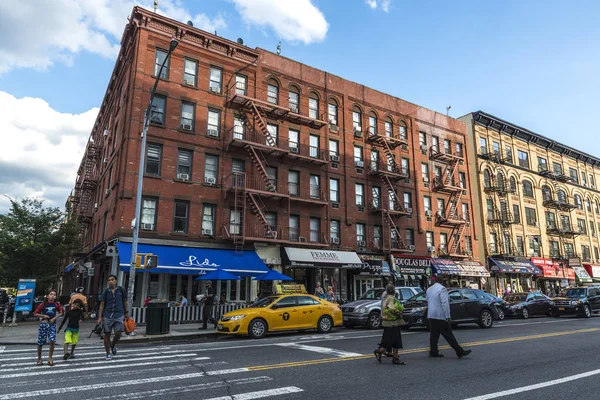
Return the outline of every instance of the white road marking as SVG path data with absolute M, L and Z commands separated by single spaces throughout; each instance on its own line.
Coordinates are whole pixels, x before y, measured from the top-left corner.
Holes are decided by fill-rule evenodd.
M 5 350 L 4 353 L 21 353 L 30 352 L 35 353 L 37 346 L 36 344 L 32 344 L 30 347 L 17 349 Z M 77 346 L 77 351 L 90 350 L 97 350 L 103 348 L 103 343 L 100 343 L 96 346 L 91 346 L 81 347 Z M 136 350 L 132 349 L 127 351 L 139 351 L 142 349 L 163 350 L 167 350 L 171 348 L 170 346 L 160 346 L 158 347 L 141 347 Z M 123 344 L 123 342 L 120 343 Z
M 359 353 L 348 352 L 331 348 L 316 346 L 312 346 L 295 343 L 286 343 L 282 344 L 278 344 L 278 346 L 297 349 L 315 352 L 326 355 L 330 355 L 338 357 L 353 357 L 363 355 Z
M 546 321 L 534 322 L 530 322 L 520 323 L 508 324 L 500 322 L 495 322 L 497 323 L 493 326 L 496 327 L 504 327 L 523 326 L 541 324 L 551 324 L 558 323 L 571 322 L 571 320 L 569 319 L 562 319 L 558 320 Z
M 149 353 L 158 355 L 167 354 L 173 354 L 189 352 L 191 350 L 180 350 L 158 351 L 160 352 L 152 351 L 140 351 L 140 349 L 134 350 L 123 350 L 119 349 L 118 352 L 119 356 L 125 353 Z M 101 355 L 106 355 L 106 351 L 101 351 L 97 352 L 84 353 L 76 352 L 76 357 L 72 361 L 78 360 L 84 358 L 88 356 Z M 7 361 L 30 360 L 36 360 L 37 356 L 32 352 L 32 356 L 23 357 L 4 358 L 0 361 Z M 60 350 L 55 353 L 57 358 L 62 358 L 62 354 Z M 8 367 L 8 364 L 4 365 Z M 132 354 L 126 354 L 129 355 L 134 355 Z
M 49 389 L 0 395 L 0 400 L 7 400 L 32 397 L 55 395 L 78 392 L 111 388 L 120 387 L 126 387 L 134 385 L 145 385 L 153 383 L 169 382 L 179 380 L 200 378 L 209 375 L 216 375 L 231 374 L 241 372 L 248 372 L 249 368 L 240 368 L 236 369 L 232 369 L 216 371 L 191 373 L 179 375 L 162 376 L 149 378 L 145 378 L 123 381 L 114 381 L 94 384 L 69 387 L 64 387 L 53 389 Z M 56 373 L 56 370 L 51 369 L 49 370 L 36 372 L 31 374 L 36 376 L 46 372 L 50 374 Z M 14 377 L 21 377 L 29 374 L 19 374 Z M 75 370 L 66 370 L 63 372 L 79 372 Z M 128 367 L 138 366 L 141 364 L 132 364 Z M 83 370 L 99 369 L 96 367 Z M 105 369 L 108 366 L 98 367 Z M 153 363 L 145 363 L 148 364 L 155 364 Z
M 508 390 L 497 392 L 479 396 L 469 398 L 464 400 L 486 400 L 498 398 L 533 390 L 539 389 L 564 383 L 593 376 L 600 374 L 600 369 L 590 371 L 549 381 Z
M 288 386 L 290 387 L 285 387 L 267 390 L 252 392 L 245 393 L 208 399 L 206 400 L 249 400 L 269 397 L 274 396 L 303 392 L 303 390 L 297 387 L 293 386 Z
M 5 346 L 0 346 L 0 354 L 2 354 L 5 350 Z

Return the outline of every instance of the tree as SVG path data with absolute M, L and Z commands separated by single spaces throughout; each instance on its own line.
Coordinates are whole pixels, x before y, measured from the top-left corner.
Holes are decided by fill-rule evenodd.
M 20 278 L 36 279 L 36 287 L 40 292 L 53 285 L 55 281 L 57 268 L 69 259 L 70 255 L 78 243 L 80 230 L 79 226 L 66 218 L 66 214 L 57 208 L 43 206 L 43 201 L 27 198 L 18 202 L 11 199 L 11 208 L 7 213 L 0 215 L 0 286 L 15 287 Z

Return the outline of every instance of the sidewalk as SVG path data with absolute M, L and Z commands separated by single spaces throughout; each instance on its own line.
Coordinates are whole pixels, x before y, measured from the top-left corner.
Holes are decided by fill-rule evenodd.
M 186 340 L 202 338 L 216 338 L 217 334 L 212 324 L 208 324 L 208 330 L 198 330 L 202 325 L 198 323 L 184 324 L 175 324 L 171 323 L 169 334 L 159 335 L 146 335 L 146 326 L 138 326 L 136 330 L 136 334 L 131 336 L 123 334 L 121 338 L 121 342 L 128 343 L 153 342 L 179 340 Z M 0 345 L 36 345 L 38 332 L 39 322 L 33 321 L 31 322 L 20 322 L 17 327 L 10 327 L 8 323 L 4 326 L 0 324 Z M 78 345 L 95 345 L 101 343 L 100 336 L 95 334 L 88 338 L 97 322 L 93 321 L 86 321 L 81 325 Z M 63 346 L 64 334 L 64 327 L 57 336 L 57 345 Z

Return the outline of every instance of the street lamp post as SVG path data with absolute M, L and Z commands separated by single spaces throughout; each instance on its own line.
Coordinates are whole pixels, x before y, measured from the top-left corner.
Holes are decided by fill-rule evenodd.
M 173 37 L 171 40 L 169 50 L 159 70 L 153 87 L 150 94 L 150 99 L 144 115 L 143 129 L 141 135 L 142 142 L 141 144 L 140 159 L 138 173 L 138 183 L 137 188 L 135 214 L 132 223 L 133 233 L 129 277 L 128 296 L 130 308 L 133 304 L 135 284 L 135 272 L 141 215 L 141 206 L 144 168 L 147 137 L 147 132 L 151 116 L 152 103 L 161 74 L 165 65 L 168 61 L 171 54 L 178 45 L 178 41 Z

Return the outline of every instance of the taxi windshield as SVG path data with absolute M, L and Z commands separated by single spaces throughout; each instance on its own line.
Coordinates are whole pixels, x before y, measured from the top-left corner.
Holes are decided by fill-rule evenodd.
M 380 299 L 384 291 L 383 287 L 378 289 L 371 289 L 364 293 L 358 300 L 371 300 Z
M 261 299 L 251 305 L 250 307 L 259 308 L 263 308 L 267 307 L 276 301 L 279 297 L 280 296 L 270 296 Z

